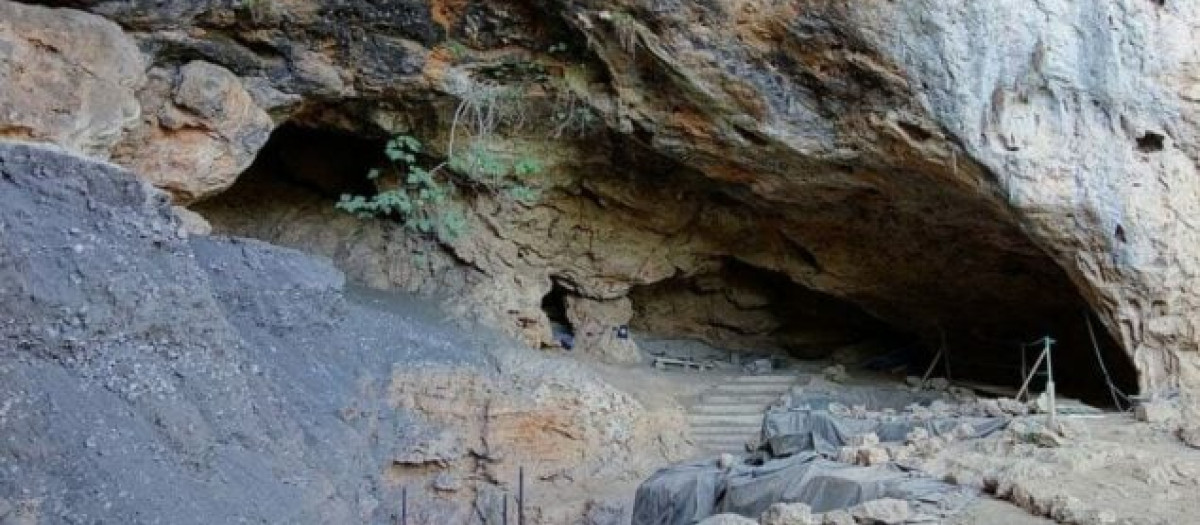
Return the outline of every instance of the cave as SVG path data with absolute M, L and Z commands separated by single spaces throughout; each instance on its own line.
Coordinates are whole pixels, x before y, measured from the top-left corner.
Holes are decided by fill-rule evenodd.
M 1099 355 L 1114 386 L 1126 395 L 1137 394 L 1137 373 L 1131 361 L 1099 321 L 1066 273 L 1017 229 L 962 196 L 923 188 L 887 195 L 872 190 L 809 206 L 788 217 L 773 215 L 751 195 L 691 174 L 660 157 L 641 158 L 642 153 L 620 158 L 649 172 L 603 181 L 585 178 L 567 191 L 550 192 L 552 203 L 537 210 L 539 214 L 577 214 L 581 225 L 605 220 L 615 239 L 587 256 L 593 258 L 615 257 L 620 244 L 658 226 L 654 215 L 667 194 L 696 207 L 698 219 L 686 225 L 688 235 L 710 237 L 702 252 L 670 254 L 693 265 L 687 270 L 632 286 L 627 293 L 634 309 L 630 327 L 637 337 L 686 337 L 736 351 L 767 351 L 800 359 L 826 359 L 840 349 L 862 347 L 909 375 L 921 375 L 940 352 L 942 357 L 931 375 L 992 387 L 998 395 L 1014 392 L 1041 348 L 1034 343 L 1046 335 L 1054 339 L 1055 377 L 1059 392 L 1098 406 L 1124 406 L 1127 400 L 1114 398 L 1098 362 Z M 451 295 L 489 278 L 443 247 L 411 237 L 391 219 L 360 220 L 333 208 L 340 195 L 372 192 L 366 171 L 382 162 L 383 138 L 291 123 L 278 128 L 255 162 L 230 190 L 196 206 L 222 232 L 255 237 L 328 255 L 352 278 L 373 286 Z M 550 322 L 551 345 L 573 332 L 566 314 L 566 294 L 585 296 L 579 285 L 589 277 L 571 276 L 528 306 Z M 642 193 L 650 204 L 641 209 L 626 205 L 629 193 Z M 544 272 L 563 275 L 555 260 L 546 259 Z M 414 270 L 417 261 L 431 268 L 426 274 Z M 505 226 L 525 227 L 519 215 Z M 579 226 L 561 227 L 578 236 Z M 603 184 L 624 184 L 618 191 Z
M 259 184 L 279 184 L 307 190 L 317 195 L 336 200 L 343 194 L 368 194 L 375 190 L 366 175 L 369 170 L 385 162 L 384 151 L 385 139 L 367 137 L 334 129 L 308 127 L 293 123 L 285 123 L 273 132 L 268 142 L 257 156 L 254 162 L 238 180 L 241 186 L 231 190 L 224 197 L 247 193 L 247 187 Z
M 690 276 L 680 276 L 633 289 L 630 295 L 634 310 L 632 328 L 642 333 L 700 340 L 712 346 L 746 352 L 764 352 L 806 359 L 826 359 L 837 349 L 864 344 L 896 351 L 913 344 L 914 338 L 877 319 L 851 303 L 810 289 L 794 282 L 782 273 L 753 266 L 735 258 L 723 258 L 713 271 Z
M 574 330 L 568 316 L 567 296 L 568 291 L 556 281 L 548 293 L 542 298 L 540 306 L 549 321 L 553 341 L 562 347 L 569 350 L 573 346 Z

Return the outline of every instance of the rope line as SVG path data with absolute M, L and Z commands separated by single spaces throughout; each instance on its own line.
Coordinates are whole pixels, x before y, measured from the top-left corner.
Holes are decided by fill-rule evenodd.
M 1085 309 L 1084 314 L 1086 324 L 1096 358 L 1116 407 L 1120 411 L 1126 411 L 1132 408 L 1132 400 L 1117 387 L 1112 380 L 1102 356 L 1091 320 L 1091 316 Z M 1128 408 L 1123 408 L 1120 402 L 1121 398 L 1126 401 Z

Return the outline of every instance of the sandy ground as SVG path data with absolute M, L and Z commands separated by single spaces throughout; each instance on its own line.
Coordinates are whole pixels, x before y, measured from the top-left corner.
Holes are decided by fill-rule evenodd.
M 1008 502 L 994 499 L 986 496 L 980 499 L 963 513 L 943 522 L 947 525 L 1042 525 L 1055 523 L 1046 518 L 1034 516 L 1022 509 Z
M 1061 446 L 1047 447 L 1013 441 L 1010 436 L 998 435 L 985 439 L 958 443 L 946 449 L 928 468 L 931 472 L 953 477 L 969 484 L 980 484 L 1033 513 L 1052 517 L 1059 522 L 1089 524 L 1200 524 L 1200 452 L 1187 447 L 1165 431 L 1135 420 L 1128 414 L 1107 414 L 1096 418 L 1070 418 L 1066 420 L 1068 438 Z

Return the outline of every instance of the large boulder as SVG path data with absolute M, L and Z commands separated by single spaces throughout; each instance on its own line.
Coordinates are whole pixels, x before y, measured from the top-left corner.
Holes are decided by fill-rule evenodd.
M 134 40 L 111 21 L 81 11 L 41 7 L 0 0 L 0 137 L 51 142 L 102 159 L 108 158 L 111 150 L 128 128 L 135 125 L 142 111 L 135 94 L 146 81 L 145 61 Z
M 156 186 L 170 193 L 177 202 L 185 203 L 216 194 L 230 186 L 252 162 L 274 127 L 271 117 L 258 106 L 239 78 L 223 67 L 205 61 L 193 61 L 177 67 L 155 68 L 149 72 L 149 83 L 138 93 L 144 114 L 140 125 L 131 130 L 117 146 L 113 160 L 140 174 Z
M 222 66 L 203 61 L 161 64 L 148 70 L 150 62 L 139 49 L 135 39 L 110 20 L 80 11 L 27 5 L 0 0 L 0 137 L 50 142 L 99 159 L 110 159 L 140 174 L 184 204 L 226 189 L 250 164 L 275 125 L 270 116 L 257 103 L 238 77 Z

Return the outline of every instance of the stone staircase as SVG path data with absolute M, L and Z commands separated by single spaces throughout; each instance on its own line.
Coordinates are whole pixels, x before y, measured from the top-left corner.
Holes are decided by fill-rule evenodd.
M 774 373 L 758 375 L 745 375 L 733 377 L 701 394 L 699 401 L 690 408 L 688 416 L 693 438 L 700 449 L 714 453 L 745 453 L 745 442 L 758 439 L 761 429 L 762 417 L 767 407 L 796 383 L 799 377 L 796 373 Z

